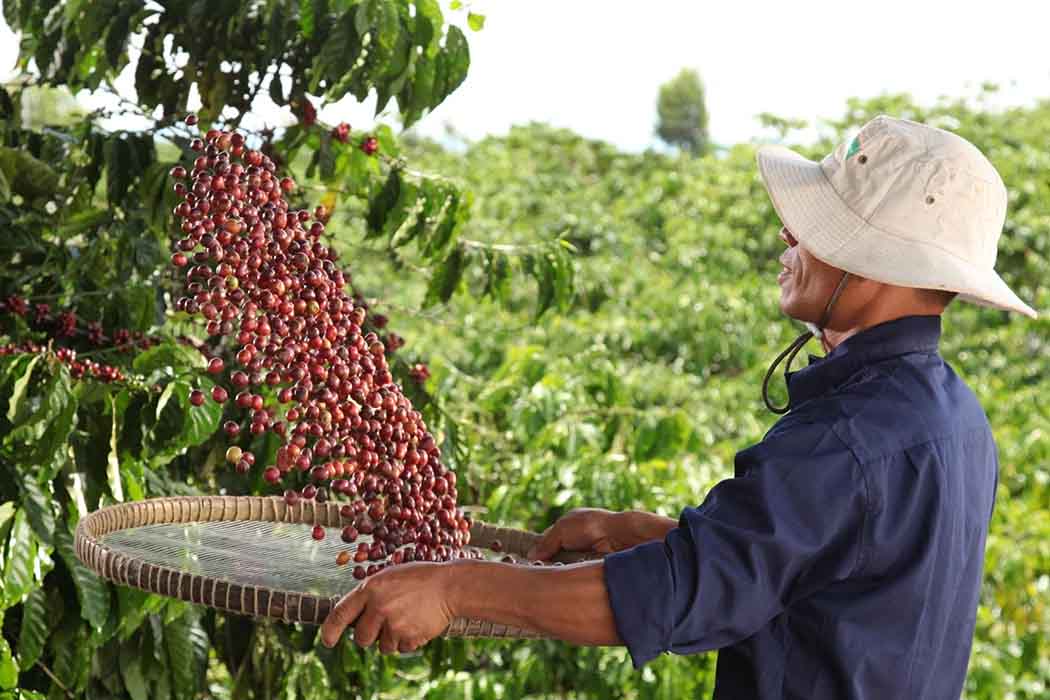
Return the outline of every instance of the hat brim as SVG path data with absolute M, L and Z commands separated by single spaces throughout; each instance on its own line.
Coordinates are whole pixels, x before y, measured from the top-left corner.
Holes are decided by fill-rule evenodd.
M 1014 293 L 994 270 L 977 267 L 939 247 L 920 241 L 905 239 L 871 225 L 852 211 L 840 198 L 819 164 L 783 146 L 761 146 L 757 152 L 757 161 L 763 183 L 782 222 L 805 248 L 819 259 L 842 270 L 876 281 L 900 286 L 958 291 L 960 300 L 1020 313 L 1036 319 L 1037 313 Z

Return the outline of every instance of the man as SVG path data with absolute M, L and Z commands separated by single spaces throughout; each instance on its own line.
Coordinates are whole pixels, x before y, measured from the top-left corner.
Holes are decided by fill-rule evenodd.
M 347 624 L 355 622 L 355 641 L 391 652 L 412 650 L 440 633 L 455 615 L 530 627 L 575 644 L 626 645 L 638 667 L 665 651 L 683 654 L 719 649 L 715 698 L 959 698 L 975 627 L 986 537 L 999 473 L 996 449 L 987 420 L 975 396 L 939 355 L 940 313 L 953 298 L 1036 316 L 993 271 L 1008 195 L 993 165 L 970 143 L 948 131 L 880 115 L 817 164 L 783 147 L 762 147 L 757 154 L 760 173 L 782 223 L 781 309 L 811 327 L 773 363 L 795 353 L 815 333 L 828 353 L 797 372 L 786 371 L 789 405 L 770 409 L 785 413 L 760 442 L 736 455 L 735 476 L 716 485 L 698 508 L 685 508 L 677 521 L 644 512 L 573 511 L 549 528 L 531 556 L 546 558 L 563 549 L 610 553 L 604 560 L 557 568 L 537 568 L 476 561 L 398 566 L 373 578 L 341 601 L 321 631 L 326 644 L 334 644 Z

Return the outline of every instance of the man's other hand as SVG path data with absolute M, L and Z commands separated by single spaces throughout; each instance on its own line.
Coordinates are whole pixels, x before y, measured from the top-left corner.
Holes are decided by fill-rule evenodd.
M 654 514 L 640 511 L 618 512 L 595 508 L 578 508 L 563 516 L 544 532 L 541 539 L 528 553 L 529 558 L 535 560 L 548 560 L 560 551 L 588 552 L 607 554 L 629 548 L 641 543 L 662 538 L 678 524 L 675 520 Z

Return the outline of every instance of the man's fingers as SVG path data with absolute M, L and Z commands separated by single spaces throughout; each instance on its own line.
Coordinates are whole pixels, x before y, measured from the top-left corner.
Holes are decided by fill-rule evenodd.
M 399 641 L 392 635 L 391 626 L 388 624 L 384 626 L 380 635 L 379 646 L 381 653 L 386 654 L 393 654 L 398 652 L 399 648 Z
M 419 648 L 419 644 L 415 642 L 406 640 L 401 640 L 398 645 L 398 651 L 403 654 L 415 652 Z
M 539 541 L 528 551 L 527 556 L 530 560 L 544 560 L 548 559 L 558 552 L 561 548 L 561 533 L 557 523 L 545 531 Z
M 341 599 L 330 613 L 322 626 L 321 634 L 323 643 L 328 647 L 333 647 L 339 640 L 345 628 L 356 620 L 365 607 L 367 595 L 364 587 L 359 587 Z
M 370 646 L 375 642 L 381 631 L 384 622 L 383 618 L 371 609 L 366 608 L 357 621 L 354 627 L 354 639 L 355 643 L 362 647 L 366 647 Z

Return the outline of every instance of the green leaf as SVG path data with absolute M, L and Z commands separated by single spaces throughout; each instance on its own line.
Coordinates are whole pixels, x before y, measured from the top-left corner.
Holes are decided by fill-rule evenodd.
M 470 61 L 469 49 L 465 36 L 459 28 L 454 25 L 450 25 L 447 32 L 444 49 L 438 54 L 438 67 L 431 109 L 437 106 L 463 82 L 468 72 Z
M 72 379 L 65 365 L 60 364 L 52 368 L 53 373 L 44 389 L 42 406 L 35 420 L 43 423 L 44 431 L 29 456 L 28 461 L 41 466 L 36 477 L 41 483 L 50 482 L 61 468 L 64 460 L 60 456 L 62 451 L 67 445 L 75 425 L 78 407 L 78 400 L 73 388 Z
M 190 378 L 184 375 L 172 380 L 161 394 L 156 409 L 157 423 L 150 432 L 150 448 L 156 451 L 150 459 L 151 466 L 156 467 L 166 462 L 187 448 L 201 444 L 217 431 L 222 413 L 222 405 L 208 399 L 202 406 L 193 406 L 189 400 L 190 393 L 196 388 L 208 394 L 214 384 L 207 376 L 197 376 Z
M 81 563 L 75 554 L 72 534 L 63 528 L 57 528 L 55 532 L 56 548 L 67 568 L 72 574 L 77 592 L 81 615 L 96 631 L 100 631 L 106 623 L 110 609 L 110 587 L 105 581 Z
M 167 599 L 158 595 L 151 594 L 141 590 L 125 586 L 118 586 L 116 590 L 117 594 L 117 611 L 119 622 L 117 632 L 118 638 L 122 641 L 127 639 L 138 630 L 149 614 L 157 612 L 166 606 Z
M 52 545 L 52 539 L 55 528 L 55 519 L 53 509 L 54 497 L 50 480 L 46 481 L 41 485 L 31 478 L 27 478 L 21 483 L 24 493 L 22 504 L 29 522 L 36 536 L 48 546 Z
M 434 101 L 434 90 L 437 79 L 438 63 L 424 54 L 419 56 L 415 63 L 413 79 L 404 86 L 398 97 L 400 107 L 403 113 L 403 121 L 406 128 L 423 116 L 423 112 L 429 108 Z
M 49 634 L 49 613 L 47 609 L 46 593 L 43 588 L 35 588 L 29 594 L 23 604 L 23 611 L 18 646 L 18 658 L 20 668 L 24 671 L 32 667 L 40 657 Z
M 321 697 L 327 694 L 329 687 L 329 675 L 321 661 L 316 656 L 310 655 L 300 665 L 298 679 L 299 697 Z
M 21 377 L 16 380 L 9 402 L 7 416 L 8 421 L 14 423 L 19 412 L 20 404 L 24 396 L 35 366 L 40 361 L 43 356 L 42 354 L 35 354 L 29 362 Z
M 355 18 L 361 15 L 367 4 L 362 2 L 356 13 L 345 13 L 337 23 L 332 26 L 327 39 L 317 54 L 312 67 L 312 77 L 309 87 L 310 93 L 317 93 L 322 79 L 327 81 L 328 88 L 326 93 L 334 100 L 340 99 L 349 90 L 351 81 L 360 75 L 360 70 L 352 70 L 361 52 L 363 32 L 355 32 Z
M 418 201 L 419 188 L 416 184 L 408 180 L 401 180 L 397 200 L 394 206 L 387 212 L 381 229 L 368 235 L 367 238 L 373 238 L 381 235 L 389 239 L 393 239 L 408 217 Z
M 571 245 L 562 241 L 563 245 L 559 245 L 555 250 L 552 264 L 555 277 L 554 283 L 555 287 L 554 301 L 558 308 L 562 310 L 568 309 L 575 293 L 574 281 L 575 271 L 574 261 L 570 254 Z
M 134 174 L 132 170 L 132 162 L 133 156 L 130 144 L 119 133 L 106 140 L 104 151 L 106 166 L 107 200 L 110 206 L 118 205 L 123 201 L 130 187 Z
M 555 284 L 555 272 L 553 262 L 553 254 L 549 253 L 527 256 L 527 264 L 538 285 L 537 306 L 535 318 L 541 317 L 554 301 L 556 289 Z
M 6 535 L 5 527 L 13 517 L 15 513 L 15 503 L 12 501 L 6 501 L 0 505 L 0 539 L 2 539 L 2 535 Z M 0 550 L 2 550 L 2 545 L 0 545 Z
M 378 24 L 383 0 L 363 0 L 357 7 L 354 17 L 354 29 L 359 37 L 363 37 L 370 32 L 373 27 Z
M 3 575 L 3 609 L 20 602 L 23 597 L 34 586 L 34 563 L 37 557 L 38 542 L 29 523 L 24 509 L 18 509 L 15 514 L 7 544 L 5 565 Z
M 180 441 L 183 447 L 195 446 L 202 443 L 215 433 L 219 426 L 219 422 L 222 415 L 222 406 L 214 401 L 208 400 L 200 407 L 193 406 L 189 401 L 189 395 L 193 387 L 189 382 L 180 382 L 183 390 L 179 392 L 180 399 L 185 415 L 185 421 L 183 429 L 180 435 Z M 202 385 L 202 388 L 207 395 L 211 390 Z M 211 380 L 205 380 L 210 388 L 212 384 Z
M 136 357 L 132 365 L 134 372 L 151 377 L 157 372 L 162 376 L 172 376 L 189 370 L 206 368 L 207 364 L 203 355 L 196 349 L 180 343 L 172 342 L 163 342 L 143 352 Z
M 61 684 L 72 690 L 82 688 L 87 681 L 91 665 L 91 657 L 94 652 L 94 645 L 89 643 L 88 630 L 76 618 L 68 617 L 52 634 L 49 641 L 52 657 L 51 669 Z M 54 692 L 53 697 L 64 697 Z M 58 690 L 56 686 L 52 686 L 53 691 Z
M 279 106 L 282 106 L 286 104 L 286 97 L 283 91 L 283 85 L 280 76 L 274 73 L 270 78 L 268 89 L 269 95 L 272 101 Z
M 444 21 L 438 0 L 415 0 L 415 28 L 413 42 L 424 49 L 424 55 L 431 57 L 435 56 L 439 48 L 439 42 Z
M 335 177 L 336 155 L 332 142 L 331 132 L 325 131 L 320 134 L 320 144 L 317 152 L 320 176 L 322 180 L 329 181 Z
M 469 12 L 468 15 L 468 26 L 474 31 L 480 31 L 483 29 L 485 21 L 485 16 L 477 13 Z
M 375 235 L 382 231 L 384 223 L 390 210 L 397 202 L 400 194 L 401 184 L 401 171 L 395 168 L 391 170 L 385 183 L 376 195 L 372 198 L 367 216 L 368 230 Z
M 14 688 L 18 682 L 19 669 L 13 658 L 11 649 L 8 642 L 4 637 L 0 636 L 0 689 L 8 690 Z
M 111 23 L 106 31 L 104 43 L 106 60 L 113 72 L 119 72 L 127 61 L 127 53 L 125 48 L 130 35 L 130 20 L 136 9 L 135 4 L 127 3 Z
M 299 0 L 299 10 L 300 30 L 304 37 L 309 38 L 313 38 L 315 27 L 315 10 L 313 0 Z
M 415 197 L 414 223 L 409 226 L 400 226 L 395 234 L 391 238 L 390 243 L 391 247 L 400 247 L 414 240 L 418 241 L 421 246 L 425 245 L 427 238 L 434 229 L 434 220 L 433 216 L 437 200 L 445 196 L 445 189 L 436 187 L 432 181 L 424 179 L 420 187 L 420 191 Z
M 192 608 L 188 608 L 182 616 L 167 626 L 164 631 L 164 643 L 173 680 L 173 689 L 176 697 L 190 699 L 195 698 L 203 681 L 209 646 L 209 641 L 206 633 L 200 624 L 197 612 Z
M 3 10 L 4 18 L 8 26 L 17 29 L 21 28 L 19 8 L 20 3 L 26 0 L 6 0 L 3 4 Z
M 143 674 L 142 667 L 142 657 L 140 644 L 124 643 L 120 647 L 119 657 L 120 661 L 119 666 L 122 679 L 125 687 L 132 700 L 149 700 L 149 686 Z
M 65 240 L 89 231 L 94 231 L 101 225 L 112 220 L 113 216 L 112 211 L 105 209 L 87 209 L 72 214 L 63 221 L 62 225 L 56 229 L 56 233 Z M 165 212 L 166 217 L 170 212 Z
M 649 420 L 643 421 L 636 432 L 633 456 L 635 461 L 641 463 L 654 459 L 670 459 L 678 456 L 687 445 L 693 428 L 686 416 L 679 412 L 670 415 L 662 417 L 655 421 Z
M 434 230 L 433 234 L 426 242 L 422 251 L 423 256 L 431 261 L 442 256 L 450 244 L 454 243 L 459 227 L 465 219 L 466 208 L 461 205 L 460 193 L 454 190 L 446 190 L 446 195 L 438 215 L 439 221 Z
M 500 252 L 486 251 L 486 280 L 483 294 L 505 305 L 510 296 L 510 287 L 511 271 L 509 261 L 506 255 Z
M 430 306 L 436 303 L 446 303 L 451 297 L 457 288 L 465 270 L 466 255 L 462 247 L 456 246 L 447 257 L 435 270 L 428 286 L 423 306 Z
M 5 203 L 11 198 L 11 190 L 9 182 L 3 170 L 0 170 L 0 203 Z
M 39 480 L 49 480 L 60 465 L 51 458 L 68 437 L 76 408 L 76 404 L 68 371 L 62 363 L 54 363 L 44 386 L 32 385 L 33 392 L 22 403 L 6 440 L 9 445 L 23 445 L 22 458 L 25 462 L 42 464 L 43 468 L 38 474 Z

